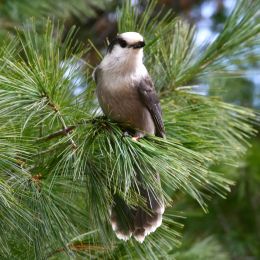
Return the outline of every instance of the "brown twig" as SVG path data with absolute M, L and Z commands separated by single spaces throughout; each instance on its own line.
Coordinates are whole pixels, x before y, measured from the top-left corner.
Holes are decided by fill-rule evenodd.
M 42 178 L 42 174 L 40 173 L 35 175 L 34 175 L 31 177 L 32 181 L 38 184 Z
M 47 98 L 49 107 L 58 115 L 58 118 L 63 127 L 63 131 L 68 137 L 73 149 L 74 151 L 77 147 L 77 146 L 70 134 L 70 131 L 66 132 L 67 127 L 68 128 L 61 114 L 58 106 L 51 102 L 47 95 L 45 94 L 44 96 Z
M 79 252 L 86 251 L 104 251 L 108 249 L 108 248 L 101 245 L 96 245 L 85 243 L 81 243 L 79 244 L 74 244 L 68 245 L 68 248 L 73 251 Z M 53 256 L 54 255 L 58 253 L 64 252 L 66 250 L 63 246 L 63 248 L 59 248 L 54 251 L 48 255 L 48 258 Z
M 36 140 L 39 141 L 48 141 L 59 136 L 63 135 L 67 135 L 67 133 L 68 133 L 75 129 L 77 127 L 74 125 L 70 126 L 69 126 L 53 133 L 46 136 L 42 137 Z
M 41 173 L 37 173 L 39 174 L 34 175 L 31 177 L 31 181 L 33 182 L 35 186 L 39 193 L 41 191 L 41 187 L 40 183 L 42 178 L 43 177 Z

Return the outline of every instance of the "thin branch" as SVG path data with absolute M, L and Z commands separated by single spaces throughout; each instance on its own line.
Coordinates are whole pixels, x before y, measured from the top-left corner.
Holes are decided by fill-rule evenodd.
M 61 111 L 57 111 L 58 117 L 60 121 L 63 126 L 64 130 L 68 128 L 60 112 Z M 77 146 L 70 134 L 70 132 L 67 132 L 66 135 L 67 135 L 69 139 L 71 144 L 72 144 L 73 149 L 76 149 L 77 147 Z
M 67 127 L 68 128 L 59 110 L 56 105 L 52 103 L 47 95 L 45 93 L 45 95 L 48 100 L 48 104 L 55 112 L 58 116 L 59 120 L 61 123 L 63 127 L 63 129 L 65 132 L 65 133 L 68 137 L 73 149 L 76 149 L 77 147 L 76 143 L 75 143 L 70 134 L 70 132 L 66 132 Z
M 79 252 L 88 251 L 104 251 L 108 250 L 108 247 L 105 247 L 101 245 L 96 245 L 85 243 L 82 243 L 78 244 L 74 244 L 68 245 L 68 248 L 73 251 Z M 58 253 L 61 253 L 65 251 L 67 249 L 65 248 L 59 248 L 49 254 L 48 257 L 49 258 Z
M 68 133 L 75 129 L 76 127 L 77 126 L 73 125 L 60 130 L 46 136 L 42 137 L 36 140 L 39 141 L 48 141 L 59 136 L 63 135 L 67 135 L 67 133 Z

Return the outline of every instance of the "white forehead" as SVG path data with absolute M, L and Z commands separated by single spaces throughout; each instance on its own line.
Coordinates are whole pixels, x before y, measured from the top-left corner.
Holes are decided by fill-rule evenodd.
M 143 36 L 140 34 L 136 32 L 126 32 L 119 35 L 123 38 L 123 39 L 127 41 L 127 43 L 135 43 L 139 41 L 143 41 Z

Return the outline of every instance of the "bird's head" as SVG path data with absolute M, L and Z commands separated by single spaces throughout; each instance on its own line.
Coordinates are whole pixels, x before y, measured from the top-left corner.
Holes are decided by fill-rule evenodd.
M 136 55 L 140 53 L 145 45 L 144 41 L 143 36 L 136 32 L 124 32 L 126 33 L 118 34 L 115 39 L 113 39 L 108 47 L 108 53 L 116 55 Z
M 107 61 L 114 66 L 111 67 L 117 66 L 121 66 L 128 67 L 130 70 L 130 67 L 135 66 L 139 63 L 142 63 L 143 53 L 143 48 L 145 45 L 145 43 L 142 35 L 136 32 L 124 32 L 126 33 L 119 34 L 111 41 L 109 45 L 107 50 L 106 61 Z

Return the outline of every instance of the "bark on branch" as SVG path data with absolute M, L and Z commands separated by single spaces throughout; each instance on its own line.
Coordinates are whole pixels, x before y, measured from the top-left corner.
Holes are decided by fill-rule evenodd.
M 36 141 L 48 141 L 59 136 L 66 135 L 70 132 L 76 128 L 76 126 L 72 125 L 53 133 L 43 137 L 40 138 Z

